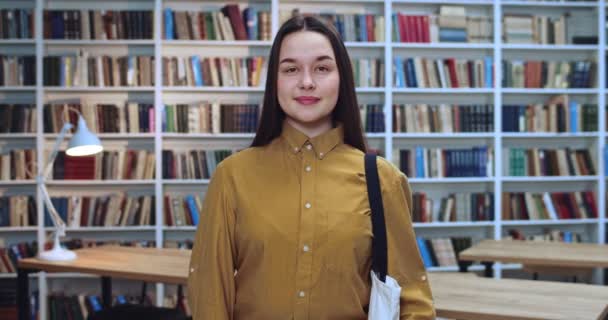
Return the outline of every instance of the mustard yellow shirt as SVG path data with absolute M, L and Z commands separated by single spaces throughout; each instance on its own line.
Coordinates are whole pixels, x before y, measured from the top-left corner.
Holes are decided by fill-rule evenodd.
M 366 319 L 371 285 L 370 278 L 372 230 L 364 167 L 364 153 L 343 143 L 343 128 L 339 126 L 315 138 L 309 138 L 285 122 L 281 136 L 265 146 L 246 149 L 222 161 L 211 179 L 204 203 L 191 257 L 188 285 L 188 297 L 194 320 L 283 320 Z M 397 280 L 402 287 L 400 319 L 435 319 L 431 291 L 416 243 L 411 221 L 411 191 L 405 175 L 383 158 L 378 158 L 378 168 L 385 214 L 388 248 L 388 274 Z

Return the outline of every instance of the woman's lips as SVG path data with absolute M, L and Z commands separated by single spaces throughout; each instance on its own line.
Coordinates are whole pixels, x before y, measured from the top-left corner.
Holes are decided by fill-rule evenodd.
M 309 97 L 299 97 L 295 99 L 299 103 L 303 105 L 311 105 L 317 103 L 320 99 L 321 98 Z

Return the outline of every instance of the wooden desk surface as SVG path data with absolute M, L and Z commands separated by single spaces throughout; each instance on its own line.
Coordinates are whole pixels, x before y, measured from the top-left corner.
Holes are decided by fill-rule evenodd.
M 470 273 L 430 273 L 429 277 L 435 301 L 437 316 L 456 319 L 494 320 L 498 319 L 529 320 L 535 319 L 568 320 L 583 320 L 602 319 L 608 315 L 608 287 L 595 285 L 527 280 L 482 278 Z
M 524 241 L 512 240 L 484 240 L 479 243 L 463 251 L 459 255 L 459 259 L 465 261 L 491 261 L 509 263 L 522 263 L 528 265 L 593 268 L 596 267 L 608 267 L 608 245 L 584 243 L 569 243 L 547 242 Z
M 177 284 L 186 284 L 190 257 L 191 250 L 143 248 L 139 248 L 112 246 L 101 246 L 103 247 L 86 248 L 75 250 L 78 256 L 76 260 L 67 262 L 53 262 L 40 260 L 36 258 L 27 258 L 19 261 L 19 268 L 29 268 L 51 272 L 79 272 L 126 279 Z
M 608 287 L 579 284 L 523 280 L 498 280 L 478 277 L 473 274 L 465 273 L 448 274 L 444 273 L 430 273 L 429 277 L 435 300 L 435 305 L 438 316 L 451 318 L 484 320 L 497 319 L 529 320 L 534 319 L 567 319 L 571 320 L 582 319 L 598 319 L 600 315 L 607 315 L 606 306 L 608 302 Z M 76 250 L 78 259 L 70 262 L 52 262 L 29 258 L 20 260 L 19 268 L 30 268 L 51 272 L 79 272 L 127 279 L 178 284 L 186 284 L 191 250 L 140 248 L 135 248 L 111 246 L 88 248 Z

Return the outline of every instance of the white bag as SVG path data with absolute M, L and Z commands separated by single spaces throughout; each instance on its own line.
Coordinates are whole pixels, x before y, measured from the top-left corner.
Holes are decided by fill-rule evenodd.
M 386 282 L 382 282 L 376 275 L 374 271 L 370 271 L 372 282 L 368 316 L 368 320 L 399 320 L 400 312 L 400 298 L 401 288 L 395 279 L 387 275 L 386 278 Z

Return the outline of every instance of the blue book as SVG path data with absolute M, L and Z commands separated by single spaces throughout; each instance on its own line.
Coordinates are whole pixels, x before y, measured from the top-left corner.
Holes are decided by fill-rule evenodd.
M 174 28 L 173 13 L 171 8 L 167 8 L 164 10 L 165 30 L 165 36 L 166 40 L 173 40 L 174 38 Z
M 116 300 L 117 304 L 122 305 L 127 304 L 127 301 L 124 295 L 118 295 L 116 298 Z
M 426 244 L 425 240 L 421 237 L 416 237 L 416 239 L 418 246 L 425 268 L 433 267 L 433 264 L 431 256 L 429 249 Z
M 61 11 L 51 11 L 51 15 L 52 31 L 51 38 L 54 39 L 63 39 L 64 37 L 64 25 L 63 12 Z
M 425 152 L 424 148 L 420 147 L 416 147 L 415 152 L 417 153 L 415 154 L 416 160 L 416 177 L 419 178 L 423 178 L 425 177 L 424 166 L 424 152 Z
M 197 207 L 195 201 L 194 197 L 192 195 L 188 195 L 185 197 L 187 205 L 191 215 L 193 226 L 197 226 L 199 222 L 199 212 Z
M 448 28 L 440 28 L 439 33 L 439 40 L 442 42 L 467 42 L 467 33 L 466 29 Z
M 355 17 L 358 19 L 359 19 L 359 27 L 360 41 L 362 41 L 364 42 L 368 41 L 367 34 L 366 16 L 363 14 L 359 14 Z
M 243 10 L 243 18 L 245 22 L 247 35 L 249 40 L 258 40 L 259 37 L 258 32 L 258 14 L 257 10 L 253 7 L 249 7 Z
M 166 111 L 167 105 L 165 104 L 164 103 L 161 107 L 161 127 L 162 132 L 167 132 L 167 115 Z
M 405 86 L 405 77 L 402 59 L 398 57 L 395 57 L 394 59 L 396 70 L 396 87 L 400 88 L 404 88 Z
M 396 13 L 392 13 L 392 18 L 393 34 L 393 42 L 401 42 L 401 40 L 398 18 Z
M 489 56 L 485 56 L 487 57 L 484 57 L 484 64 L 485 72 L 484 76 L 485 80 L 485 87 L 488 88 L 492 88 L 493 86 L 493 58 Z
M 604 170 L 605 168 L 605 174 L 603 175 L 607 176 L 608 170 L 608 147 L 604 147 L 604 159 L 605 165 Z
M 90 306 L 94 312 L 97 312 L 102 310 L 102 308 L 101 304 L 99 300 L 96 296 L 92 295 L 86 297 L 86 298 L 88 301 Z
M 563 241 L 567 243 L 571 243 L 573 239 L 572 238 L 572 232 L 568 231 L 563 231 Z
M 420 87 L 418 86 L 415 72 L 415 68 L 414 59 L 412 58 L 408 58 L 407 61 L 407 68 L 406 66 L 407 76 L 408 82 L 406 86 L 410 88 L 416 88 Z
M 578 104 L 574 101 L 570 101 L 569 105 L 570 119 L 570 132 L 578 132 L 578 117 L 577 108 Z
M 204 86 L 203 78 L 202 76 L 200 64 L 200 60 L 198 56 L 192 56 L 190 59 L 194 76 L 195 86 Z

